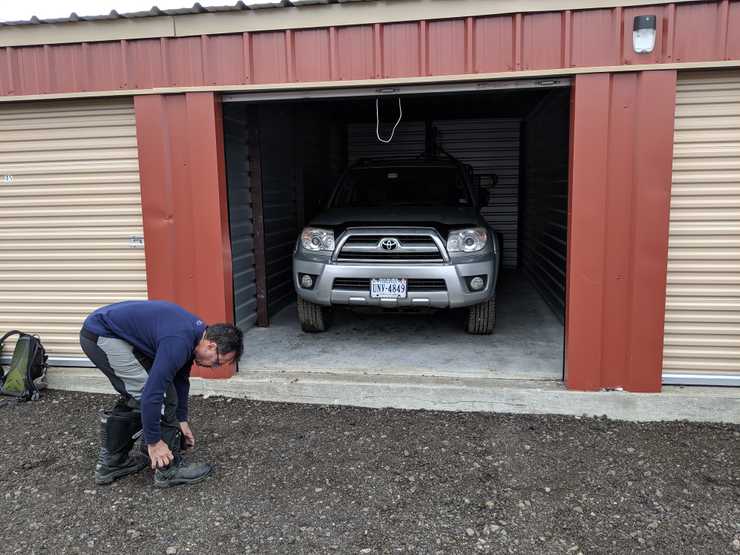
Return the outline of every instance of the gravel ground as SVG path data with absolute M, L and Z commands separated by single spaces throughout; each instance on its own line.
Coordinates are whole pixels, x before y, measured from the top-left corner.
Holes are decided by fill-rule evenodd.
M 192 399 L 192 422 L 199 444 L 190 457 L 216 463 L 215 475 L 199 485 L 162 490 L 154 489 L 149 469 L 105 487 L 95 486 L 92 477 L 97 448 L 96 409 L 111 405 L 114 397 L 50 391 L 38 402 L 0 407 L 0 552 L 5 553 L 439 553 L 618 553 L 646 551 L 670 553 L 740 553 L 739 426 L 683 423 L 640 424 L 585 418 L 367 409 L 258 402 L 217 398 Z

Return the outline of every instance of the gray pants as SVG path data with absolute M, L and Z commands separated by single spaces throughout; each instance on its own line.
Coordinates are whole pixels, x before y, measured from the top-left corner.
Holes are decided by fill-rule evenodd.
M 120 412 L 126 409 L 138 411 L 142 392 L 148 378 L 148 371 L 151 367 L 152 360 L 125 341 L 117 338 L 99 337 L 83 328 L 80 333 L 80 344 L 84 353 L 106 376 L 121 397 L 113 411 Z M 170 384 L 166 392 L 160 422 L 162 437 L 174 453 L 180 450 L 180 431 L 176 415 L 178 400 L 174 385 Z

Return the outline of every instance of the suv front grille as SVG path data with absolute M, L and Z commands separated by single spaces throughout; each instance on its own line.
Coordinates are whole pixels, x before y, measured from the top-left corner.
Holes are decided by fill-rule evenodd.
M 422 234 L 389 234 L 385 235 L 375 234 L 364 234 L 358 233 L 349 236 L 343 244 L 336 261 L 345 262 L 376 261 L 393 263 L 408 262 L 444 262 L 444 257 L 432 235 Z M 390 249 L 384 248 L 381 244 L 384 239 L 396 240 L 395 247 Z
M 408 284 L 408 292 L 447 291 L 446 284 L 444 279 L 418 279 L 415 278 L 407 280 Z M 335 278 L 333 285 L 333 289 L 338 290 L 369 291 L 370 287 L 370 278 Z
M 436 248 L 436 244 L 431 236 L 423 235 L 354 235 L 349 237 L 345 245 L 356 245 L 360 244 L 376 246 L 381 240 L 387 237 L 392 237 L 398 240 L 403 245 L 407 245 L 420 246 L 424 245 Z

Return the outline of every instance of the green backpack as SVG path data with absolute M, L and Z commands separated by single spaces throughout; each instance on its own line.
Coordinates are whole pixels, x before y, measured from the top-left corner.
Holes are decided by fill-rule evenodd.
M 18 401 L 39 400 L 40 390 L 46 387 L 47 357 L 46 352 L 38 337 L 13 329 L 0 338 L 0 354 L 6 340 L 13 335 L 19 335 L 6 373 L 0 365 L 0 394 L 16 397 Z

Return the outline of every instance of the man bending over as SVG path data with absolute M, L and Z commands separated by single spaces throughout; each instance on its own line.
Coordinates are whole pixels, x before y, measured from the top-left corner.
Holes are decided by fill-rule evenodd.
M 150 464 L 155 471 L 154 484 L 159 488 L 202 481 L 212 470 L 209 464 L 185 464 L 181 455 L 182 450 L 195 445 L 195 438 L 188 422 L 189 375 L 192 364 L 210 369 L 237 362 L 243 351 L 243 333 L 231 324 L 206 325 L 201 319 L 175 304 L 163 301 L 127 301 L 99 308 L 87 317 L 80 332 L 80 344 L 87 357 L 104 373 L 121 397 L 111 410 L 102 411 L 100 416 L 101 450 L 95 472 L 95 482 L 102 485 L 138 471 Z M 143 428 L 142 453 L 129 454 Z

